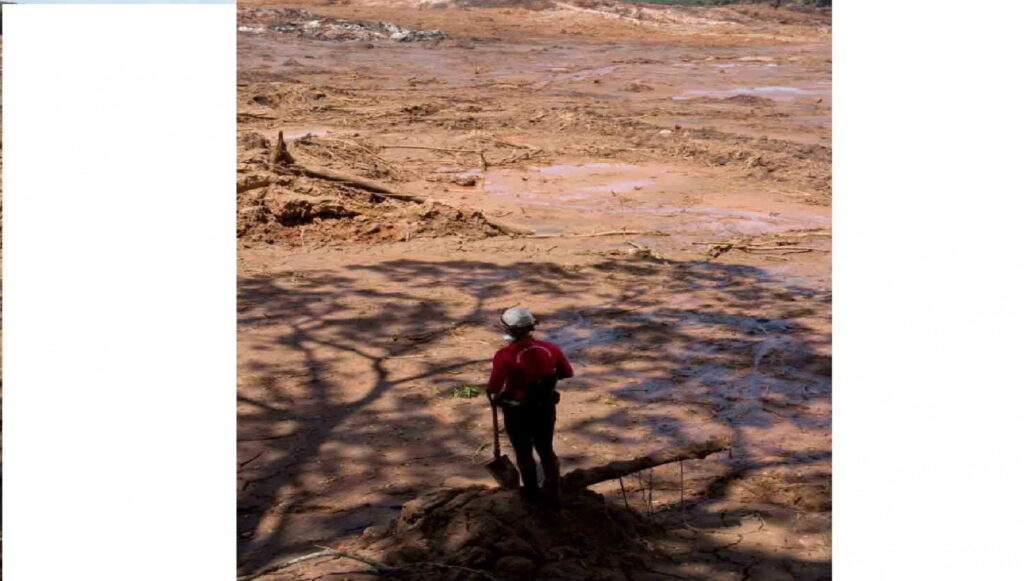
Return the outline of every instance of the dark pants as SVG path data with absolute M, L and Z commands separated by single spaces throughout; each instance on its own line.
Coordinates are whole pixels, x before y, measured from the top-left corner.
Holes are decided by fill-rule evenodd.
M 526 404 L 514 407 L 503 407 L 505 426 L 515 452 L 516 462 L 522 477 L 524 489 L 528 492 L 538 492 L 537 468 L 533 455 L 533 449 L 537 451 L 544 474 L 544 489 L 550 495 L 556 498 L 560 495 L 559 461 L 553 449 L 553 437 L 556 418 L 555 404 Z

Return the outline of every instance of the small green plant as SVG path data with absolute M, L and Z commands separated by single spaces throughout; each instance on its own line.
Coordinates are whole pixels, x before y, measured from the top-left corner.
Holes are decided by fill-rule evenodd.
M 481 391 L 478 386 L 467 384 L 465 384 L 458 387 L 453 390 L 453 397 L 456 398 L 467 399 L 479 396 Z

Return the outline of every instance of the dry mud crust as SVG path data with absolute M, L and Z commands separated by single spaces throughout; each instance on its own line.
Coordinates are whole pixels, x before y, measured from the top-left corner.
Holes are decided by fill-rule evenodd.
M 812 469 L 783 471 L 779 470 L 764 470 L 754 471 L 736 482 L 737 486 L 732 492 L 734 501 L 744 503 L 768 503 L 783 507 L 789 507 L 797 510 L 813 512 L 831 512 L 831 499 L 832 495 L 831 476 L 828 472 Z
M 352 104 L 352 97 L 344 90 L 329 86 L 313 86 L 296 82 L 288 74 L 246 71 L 239 74 L 238 98 L 240 106 L 238 114 L 239 120 L 260 119 L 268 120 L 295 115 L 315 115 L 340 110 L 343 106 Z
M 442 28 L 449 36 L 526 39 L 555 38 L 586 42 L 643 41 L 686 40 L 703 46 L 735 45 L 737 41 L 747 43 L 805 42 L 829 37 L 832 18 L 828 10 L 775 10 L 765 5 L 739 5 L 715 7 L 665 5 L 658 4 L 594 0 L 360 0 L 313 4 L 317 13 L 337 18 L 356 20 L 386 19 L 394 22 L 411 23 L 420 28 Z M 247 0 L 244 5 L 277 8 L 272 0 Z
M 558 513 L 549 512 L 522 501 L 518 492 L 477 487 L 447 488 L 432 492 L 406 503 L 401 513 L 378 541 L 368 541 L 370 551 L 383 553 L 385 562 L 391 565 L 430 562 L 490 571 L 500 578 L 529 579 L 628 579 L 624 571 L 637 568 L 658 557 L 639 540 L 653 529 L 635 514 L 606 502 L 601 495 L 588 491 L 566 497 L 563 510 Z M 411 579 L 467 579 L 480 576 L 452 569 L 410 567 L 401 577 Z
M 764 137 L 754 138 L 722 132 L 709 128 L 696 129 L 677 131 L 679 138 L 666 148 L 675 156 L 682 159 L 695 161 L 710 166 L 732 166 L 746 169 L 749 177 L 787 181 L 805 184 L 815 190 L 819 197 L 810 202 L 827 203 L 831 194 L 831 146 L 801 144 Z
M 255 34 L 270 33 L 289 34 L 316 40 L 335 41 L 358 40 L 389 40 L 405 42 L 414 41 L 440 41 L 446 38 L 445 34 L 439 30 L 408 30 L 390 22 L 378 21 L 360 21 L 336 19 L 298 9 L 262 8 L 264 9 L 242 9 L 237 12 L 238 32 Z

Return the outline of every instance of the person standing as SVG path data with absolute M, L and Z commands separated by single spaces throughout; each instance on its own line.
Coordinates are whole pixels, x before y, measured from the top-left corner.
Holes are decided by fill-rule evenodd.
M 515 453 L 517 465 L 523 480 L 522 493 L 525 499 L 532 502 L 547 501 L 556 506 L 560 503 L 561 490 L 558 458 L 553 449 L 553 440 L 557 405 L 561 396 L 555 389 L 558 381 L 573 376 L 573 369 L 561 349 L 553 343 L 538 340 L 531 336 L 536 326 L 536 320 L 530 311 L 522 306 L 504 310 L 500 318 L 509 344 L 494 355 L 487 391 L 490 404 L 502 407 L 505 427 Z M 544 477 L 543 495 L 539 486 L 534 451 L 539 455 Z

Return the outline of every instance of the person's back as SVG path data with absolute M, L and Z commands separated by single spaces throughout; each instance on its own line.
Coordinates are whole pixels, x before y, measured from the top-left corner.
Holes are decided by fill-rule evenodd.
M 541 392 L 545 386 L 545 381 L 564 379 L 572 376 L 573 372 L 570 364 L 560 348 L 553 343 L 538 340 L 531 337 L 526 337 L 515 341 L 498 351 L 494 357 L 491 378 L 488 385 L 488 392 L 497 393 L 506 390 L 508 399 L 522 402 L 535 397 L 544 396 Z
M 515 451 L 517 464 L 522 475 L 524 496 L 531 501 L 540 498 L 533 449 L 538 450 L 544 473 L 544 487 L 552 501 L 557 504 L 560 496 L 560 480 L 558 459 L 553 449 L 553 436 L 556 417 L 556 406 L 560 398 L 555 388 L 558 380 L 573 377 L 573 369 L 561 349 L 553 343 L 538 340 L 531 337 L 536 321 L 526 308 L 516 307 L 502 313 L 502 323 L 509 334 L 510 343 L 495 354 L 487 390 L 492 405 L 500 405 L 503 409 L 506 430 Z

